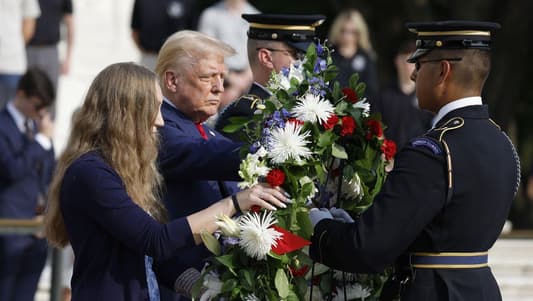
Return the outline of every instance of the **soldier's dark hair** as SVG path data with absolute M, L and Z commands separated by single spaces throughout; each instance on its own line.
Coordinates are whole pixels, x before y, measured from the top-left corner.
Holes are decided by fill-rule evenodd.
M 491 66 L 491 62 L 490 51 L 477 49 L 461 49 L 459 50 L 441 50 L 441 55 L 444 57 L 460 57 L 461 61 L 453 64 L 455 70 L 454 75 L 454 79 L 456 83 L 467 88 L 473 88 L 481 90 L 489 74 Z
M 54 86 L 52 82 L 46 73 L 40 69 L 35 67 L 30 67 L 18 82 L 17 91 L 22 91 L 28 97 L 35 97 L 39 98 L 42 102 L 43 106 L 46 107 L 52 104 L 55 98 L 56 94 Z

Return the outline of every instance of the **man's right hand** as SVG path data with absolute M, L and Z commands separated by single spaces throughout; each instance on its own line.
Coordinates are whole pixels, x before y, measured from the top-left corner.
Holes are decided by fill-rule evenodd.
M 43 114 L 40 120 L 38 121 L 39 125 L 39 133 L 43 134 L 45 136 L 50 139 L 52 139 L 54 132 L 54 123 L 51 117 L 51 112 L 47 112 Z

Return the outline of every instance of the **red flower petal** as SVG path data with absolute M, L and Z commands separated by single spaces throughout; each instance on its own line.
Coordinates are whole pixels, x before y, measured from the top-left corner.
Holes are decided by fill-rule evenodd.
M 273 169 L 271 170 L 270 170 L 266 177 L 266 182 L 273 186 L 273 187 L 280 186 L 284 183 L 285 179 L 285 173 L 280 169 Z
M 300 249 L 306 246 L 311 244 L 311 242 L 307 240 L 292 233 L 291 232 L 276 225 L 273 225 L 272 228 L 282 234 L 281 238 L 276 241 L 277 245 L 272 247 L 272 251 L 276 254 L 281 255 Z

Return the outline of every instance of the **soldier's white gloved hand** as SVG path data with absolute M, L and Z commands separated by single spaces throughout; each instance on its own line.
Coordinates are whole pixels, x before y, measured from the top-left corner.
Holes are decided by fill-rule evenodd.
M 312 208 L 309 212 L 309 217 L 313 226 L 314 227 L 315 227 L 317 223 L 324 219 L 333 219 L 333 217 L 329 211 L 325 208 L 319 208 L 321 209 L 316 208 Z
M 335 220 L 341 221 L 346 223 L 350 223 L 354 222 L 353 218 L 344 210 L 340 208 L 338 208 L 332 207 L 329 211 Z

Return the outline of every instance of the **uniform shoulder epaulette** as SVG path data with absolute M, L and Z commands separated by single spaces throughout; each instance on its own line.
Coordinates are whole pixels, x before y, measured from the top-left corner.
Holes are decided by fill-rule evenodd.
M 439 142 L 442 142 L 444 134 L 450 131 L 455 130 L 461 128 L 464 124 L 464 119 L 460 117 L 453 117 L 445 122 L 444 124 L 437 128 L 434 129 L 429 133 L 436 134 L 435 137 Z
M 246 94 L 248 95 L 243 95 L 241 98 L 241 100 L 247 100 L 251 102 L 250 107 L 250 108 L 254 108 L 256 104 L 261 103 L 264 101 L 258 96 L 254 94 Z

